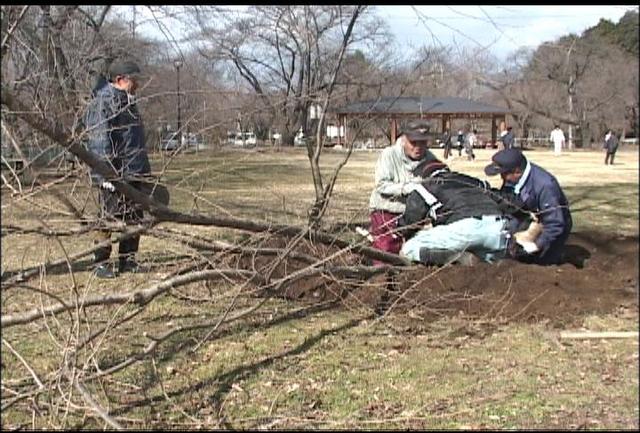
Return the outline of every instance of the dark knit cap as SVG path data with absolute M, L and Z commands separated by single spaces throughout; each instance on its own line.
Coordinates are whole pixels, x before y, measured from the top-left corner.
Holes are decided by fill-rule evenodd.
M 112 81 L 116 76 L 121 75 L 137 75 L 141 74 L 141 70 L 137 63 L 133 61 L 129 60 L 116 59 L 109 67 L 109 76 Z

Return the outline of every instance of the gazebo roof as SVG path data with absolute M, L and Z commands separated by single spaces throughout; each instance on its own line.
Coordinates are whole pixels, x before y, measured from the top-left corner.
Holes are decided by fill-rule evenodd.
M 377 99 L 358 102 L 334 109 L 335 114 L 377 114 L 430 115 L 442 115 L 446 114 L 453 115 L 473 114 L 486 115 L 502 115 L 510 113 L 509 109 L 504 108 L 468 99 L 451 97 L 440 98 L 418 97 L 384 97 Z

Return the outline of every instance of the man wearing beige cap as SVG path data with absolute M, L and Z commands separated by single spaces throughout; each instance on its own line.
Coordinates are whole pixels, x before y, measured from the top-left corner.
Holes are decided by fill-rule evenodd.
M 423 161 L 437 159 L 427 147 L 431 138 L 429 134 L 430 128 L 429 123 L 422 120 L 417 120 L 408 123 L 402 130 L 401 134 L 394 144 L 384 149 L 378 159 L 375 169 L 375 187 L 371 194 L 369 203 L 370 217 L 370 232 L 373 237 L 373 247 L 389 253 L 398 254 L 402 245 L 403 240 L 401 236 L 396 233 L 397 221 L 404 211 L 406 197 L 421 182 L 421 178 L 413 174 L 413 170 Z M 381 264 L 375 260 L 373 264 Z

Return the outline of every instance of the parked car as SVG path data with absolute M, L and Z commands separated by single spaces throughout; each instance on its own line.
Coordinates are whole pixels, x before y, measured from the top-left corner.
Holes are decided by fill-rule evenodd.
M 204 142 L 203 143 L 203 138 L 200 134 L 192 133 L 188 133 L 183 136 L 183 143 L 185 146 L 194 148 L 198 149 L 198 148 L 203 146 Z
M 160 150 L 165 151 L 172 151 L 180 147 L 180 143 L 176 132 L 172 132 L 167 134 L 161 142 L 160 146 Z
M 257 138 L 253 132 L 238 132 L 233 135 L 233 144 L 237 146 L 255 146 L 257 143 Z

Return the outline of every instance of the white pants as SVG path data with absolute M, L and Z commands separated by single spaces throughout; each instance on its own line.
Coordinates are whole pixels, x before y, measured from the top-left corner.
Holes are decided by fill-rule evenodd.
M 506 220 L 495 215 L 487 215 L 480 219 L 472 218 L 466 218 L 450 224 L 436 226 L 418 231 L 415 236 L 406 241 L 399 254 L 413 261 L 420 261 L 420 248 L 437 249 L 444 249 L 452 251 L 471 251 L 487 262 L 491 262 L 497 259 L 503 258 L 506 252 L 507 243 Z
M 554 153 L 557 155 L 561 154 L 562 150 L 562 142 L 560 141 L 555 141 L 554 144 Z

